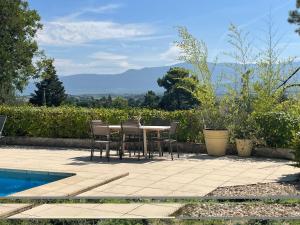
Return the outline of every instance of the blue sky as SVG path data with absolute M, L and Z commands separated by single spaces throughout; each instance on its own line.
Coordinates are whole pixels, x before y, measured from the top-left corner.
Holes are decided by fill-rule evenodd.
M 55 58 L 55 64 L 59 75 L 66 75 L 84 73 L 113 74 L 132 69 L 157 66 L 170 65 L 177 62 L 179 50 L 173 43 L 178 39 L 176 26 L 186 26 L 194 36 L 205 41 L 208 45 L 210 60 L 218 56 L 219 62 L 228 61 L 223 52 L 228 50 L 227 37 L 227 29 L 231 22 L 249 32 L 256 48 L 262 47 L 262 39 L 266 26 L 266 22 L 271 12 L 273 21 L 281 38 L 282 46 L 286 46 L 282 56 L 297 56 L 300 51 L 300 37 L 293 31 L 297 28 L 287 22 L 288 11 L 295 8 L 295 0 L 160 0 L 42 0 L 29 0 L 30 7 L 37 10 L 41 16 L 45 28 L 38 34 L 38 43 L 48 56 Z

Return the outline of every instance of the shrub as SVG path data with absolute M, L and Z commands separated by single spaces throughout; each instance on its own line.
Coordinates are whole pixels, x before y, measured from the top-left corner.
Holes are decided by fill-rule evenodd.
M 295 140 L 295 146 L 294 144 L 295 150 L 295 160 L 297 164 L 298 167 L 300 167 L 300 133 L 299 131 L 296 135 Z
M 10 106 L 0 105 L 0 114 L 7 115 L 8 119 L 4 131 L 6 136 L 21 136 L 38 137 L 61 138 L 88 138 L 90 133 L 89 128 L 89 122 L 93 119 L 100 119 L 110 124 L 118 124 L 127 119 L 134 116 L 141 116 L 144 124 L 148 124 L 154 118 L 159 117 L 171 121 L 175 120 L 180 122 L 179 131 L 179 141 L 199 141 L 201 138 L 201 134 L 203 126 L 200 117 L 200 112 L 195 110 L 179 111 L 174 111 L 170 112 L 157 110 L 143 109 L 126 109 L 122 110 L 116 109 L 92 109 L 73 107 L 48 107 L 16 106 Z
M 299 126 L 299 119 L 298 119 L 290 114 L 285 112 L 265 112 L 261 113 L 254 113 L 254 119 L 256 123 L 258 131 L 258 136 L 266 141 L 266 144 L 271 147 L 289 147 Z

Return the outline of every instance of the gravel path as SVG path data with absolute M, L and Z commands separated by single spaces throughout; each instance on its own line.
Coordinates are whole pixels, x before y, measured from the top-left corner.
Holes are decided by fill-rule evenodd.
M 221 187 L 216 189 L 207 195 L 209 197 L 256 197 L 279 196 L 284 196 L 299 195 L 300 197 L 300 181 L 296 181 L 298 182 L 282 183 L 262 183 L 250 185 L 231 186 L 229 187 Z
M 187 205 L 177 212 L 177 216 L 182 217 L 243 217 L 250 217 L 261 218 L 270 217 L 274 218 L 275 217 L 279 218 L 286 217 L 294 217 L 300 218 L 300 203 L 288 204 L 276 204 L 278 203 L 268 204 L 260 202 L 246 202 L 242 203 L 230 202 L 225 202 L 223 203 L 211 203 L 189 204 Z

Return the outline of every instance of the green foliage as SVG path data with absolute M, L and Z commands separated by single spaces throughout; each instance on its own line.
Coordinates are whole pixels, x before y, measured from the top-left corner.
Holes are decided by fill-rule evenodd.
M 40 82 L 36 84 L 37 89 L 34 94 L 31 95 L 30 102 L 31 103 L 38 106 L 46 105 L 47 106 L 58 106 L 62 104 L 66 99 L 66 96 L 64 87 L 62 82 L 61 82 L 56 74 L 56 72 L 55 68 L 53 64 L 54 60 L 52 59 L 46 59 L 41 62 L 40 63 L 41 75 L 44 79 Z
M 295 150 L 295 160 L 297 164 L 298 167 L 300 167 L 300 131 L 296 133 L 294 142 L 294 146 L 293 146 Z
M 208 50 L 206 44 L 203 40 L 198 40 L 189 33 L 186 27 L 179 27 L 178 29 L 179 37 L 182 39 L 175 44 L 179 47 L 181 51 L 181 55 L 179 58 L 184 61 L 192 65 L 194 69 L 193 71 L 194 75 L 197 79 L 200 86 L 197 92 L 197 98 L 200 102 L 203 108 L 212 107 L 216 102 L 216 96 L 213 83 L 212 82 L 212 71 L 209 67 L 208 58 Z
M 228 127 L 231 133 L 231 138 L 233 139 L 237 138 L 238 139 L 255 139 L 256 133 L 256 129 L 255 122 L 250 114 L 245 111 L 241 110 L 235 110 L 229 117 L 229 125 Z
M 129 109 L 106 109 L 102 108 L 98 109 L 91 109 L 75 107 L 58 107 L 54 108 L 50 107 L 42 107 L 20 106 L 15 107 L 0 105 L 0 114 L 7 115 L 8 119 L 4 131 L 5 135 L 10 136 L 48 137 L 51 138 L 88 138 L 90 134 L 89 123 L 92 119 L 100 119 L 109 123 L 110 124 L 119 124 L 123 121 L 136 116 L 140 116 L 144 124 L 149 124 L 153 118 L 161 118 L 170 121 L 180 121 L 179 131 L 178 132 L 180 141 L 197 141 L 201 140 L 201 134 L 203 125 L 199 119 L 199 112 L 195 110 L 177 111 L 171 111 L 171 112 L 155 110 L 135 108 Z
M 74 96 L 68 95 L 67 98 L 64 103 L 65 105 L 92 108 L 110 108 L 125 109 L 129 107 L 139 107 L 143 106 L 144 96 L 140 94 L 136 95 L 130 95 L 122 97 L 123 96 L 115 96 L 113 99 L 110 95 L 106 96 L 102 96 L 102 97 L 85 95 L 81 96 Z
M 115 108 L 119 109 L 123 109 L 128 107 L 128 100 L 122 97 L 118 97 L 120 96 L 117 97 L 112 100 L 112 107 Z
M 159 107 L 160 97 L 155 94 L 156 93 L 152 91 L 148 91 L 144 97 L 144 100 L 142 104 L 144 107 L 149 108 L 155 109 Z
M 300 7 L 300 0 L 297 0 L 296 4 L 296 8 L 298 9 L 289 12 L 289 16 L 288 21 L 289 22 L 293 24 L 300 25 L 300 12 L 298 10 Z M 300 28 L 297 28 L 296 31 L 300 36 Z
M 201 112 L 203 120 L 204 128 L 207 129 L 218 130 L 222 130 L 227 129 L 228 123 L 227 117 L 227 113 L 225 112 L 223 107 L 220 105 L 219 105 L 212 108 L 204 108 Z
M 27 1 L 23 0 L 16 0 L 12 1 L 6 0 L 0 0 L 0 79 L 0 103 L 5 103 L 9 102 L 15 97 L 15 90 L 22 91 L 27 84 L 29 79 L 35 76 L 36 67 L 33 62 L 33 58 L 39 54 L 38 47 L 35 39 L 37 31 L 43 26 L 40 23 L 40 17 L 35 10 L 30 10 Z
M 276 111 L 271 112 L 253 113 L 254 119 L 257 125 L 258 133 L 259 137 L 265 140 L 267 145 L 273 147 L 288 147 L 293 139 L 296 131 L 299 127 L 299 118 L 296 118 L 288 113 L 284 112 Z
M 161 100 L 160 104 L 161 108 L 168 110 L 179 110 L 195 108 L 200 103 L 196 95 L 200 88 L 199 83 L 196 77 L 190 75 L 190 71 L 183 68 L 176 67 L 170 69 L 164 76 L 163 78 L 159 78 L 157 82 L 159 86 L 165 88 L 166 90 Z

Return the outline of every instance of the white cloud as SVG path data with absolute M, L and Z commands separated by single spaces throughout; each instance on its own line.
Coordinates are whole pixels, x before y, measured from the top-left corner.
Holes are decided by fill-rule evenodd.
M 87 62 L 83 62 L 79 63 L 68 59 L 55 59 L 55 65 L 59 75 L 68 75 L 85 73 L 106 74 L 114 74 L 123 72 L 129 69 L 137 69 L 141 67 L 133 63 L 129 62 L 128 57 L 124 55 L 115 54 L 107 52 L 96 52 L 89 56 L 91 60 Z
M 128 58 L 127 56 L 118 54 L 115 54 L 107 52 L 95 52 L 97 53 L 93 53 L 90 57 L 90 58 L 100 60 L 127 60 Z
M 107 4 L 109 5 L 98 6 L 100 7 L 89 8 L 85 8 L 79 11 L 60 18 L 59 20 L 65 20 L 67 21 L 75 19 L 81 16 L 82 15 L 89 13 L 101 14 L 106 13 L 112 12 L 117 9 L 121 7 L 121 5 L 119 4 Z
M 88 43 L 93 41 L 115 39 L 121 39 L 125 38 L 138 37 L 150 35 L 154 32 L 152 28 L 146 25 L 140 24 L 121 24 L 112 22 L 102 21 L 77 21 L 73 22 L 63 21 L 55 21 L 53 22 L 48 22 L 44 23 L 44 29 L 38 33 L 38 42 L 43 45 L 74 45 Z
M 160 54 L 160 59 L 166 62 L 167 65 L 170 65 L 181 62 L 180 61 L 179 59 L 178 59 L 181 53 L 181 52 L 180 48 L 176 45 L 175 44 L 171 44 L 168 49 L 164 52 Z

